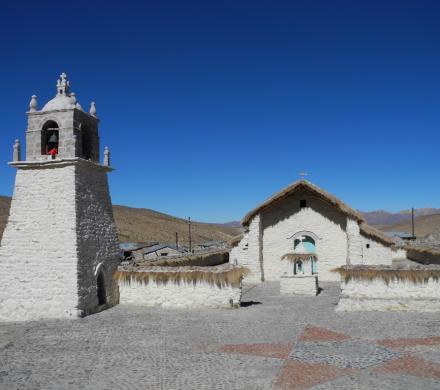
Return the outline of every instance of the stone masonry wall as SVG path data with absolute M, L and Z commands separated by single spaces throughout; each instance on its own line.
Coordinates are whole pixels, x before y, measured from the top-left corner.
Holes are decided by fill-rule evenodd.
M 229 258 L 229 262 L 232 264 L 236 265 L 240 265 L 247 264 L 248 248 L 248 232 L 245 232 L 242 239 L 241 240 L 237 245 L 231 248 Z
M 351 218 L 347 218 L 347 225 L 348 249 L 348 256 L 347 260 L 352 264 L 361 264 L 363 260 L 362 255 L 362 240 L 360 234 L 360 230 L 359 223 L 355 220 Z
M 346 228 L 347 218 L 344 214 L 327 203 L 309 194 L 295 194 L 272 207 L 262 212 L 263 246 L 264 271 L 266 280 L 278 281 L 284 271 L 281 258 L 284 254 L 293 252 L 294 244 L 292 237 L 295 233 L 305 230 L 313 232 L 320 238 L 316 243 L 316 250 L 318 257 L 318 270 L 319 280 L 330 281 L 338 281 L 340 276 L 330 271 L 334 268 L 346 264 L 347 254 L 347 239 Z M 308 207 L 300 208 L 300 199 L 305 199 Z M 251 249 L 251 242 L 249 242 L 249 252 Z
M 62 168 L 30 169 L 19 169 L 16 176 L 16 183 L 11 205 L 10 214 L 0 247 L 0 321 L 36 320 L 44 317 L 67 318 L 78 316 L 77 271 L 77 249 L 75 225 L 76 213 L 74 197 L 75 179 L 75 166 L 67 166 Z
M 76 195 L 77 235 L 78 259 L 79 264 L 78 271 L 79 308 L 86 311 L 90 310 L 98 304 L 97 293 L 97 272 L 103 272 L 106 287 L 107 303 L 112 304 L 117 304 L 111 300 L 115 295 L 112 289 L 112 276 L 120 260 L 120 252 L 116 226 L 114 221 L 111 201 L 109 193 L 107 174 L 105 170 L 92 164 L 84 163 L 77 165 L 75 173 Z
M 338 311 L 369 311 L 373 310 L 382 311 L 440 311 L 440 283 L 430 278 L 427 284 L 423 283 L 418 284 L 405 280 L 401 281 L 397 280 L 391 281 L 388 286 L 381 278 L 371 280 L 359 280 L 353 279 L 346 283 L 342 280 L 341 285 L 342 290 L 340 300 L 336 309 Z
M 248 242 L 247 257 L 242 260 L 243 262 L 238 264 L 247 268 L 251 271 L 249 275 L 245 277 L 244 282 L 247 283 L 257 283 L 261 282 L 262 278 L 261 272 L 260 259 L 261 251 L 260 253 L 261 243 L 261 233 L 260 214 L 254 217 L 249 226 L 248 238 Z
M 166 284 L 161 284 L 151 281 L 147 284 L 132 281 L 130 284 L 123 281 L 119 282 L 120 304 L 144 306 L 156 306 L 180 308 L 214 307 L 212 308 L 223 307 L 227 308 L 231 307 L 231 303 L 236 306 L 240 303 L 241 295 L 241 287 L 226 286 L 221 288 L 203 281 L 197 282 L 196 284 L 183 282 L 176 284 L 170 282 Z

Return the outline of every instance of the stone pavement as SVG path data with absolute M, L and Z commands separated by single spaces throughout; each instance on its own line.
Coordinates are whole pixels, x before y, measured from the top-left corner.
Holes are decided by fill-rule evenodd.
M 335 313 L 334 308 L 338 298 L 339 287 L 334 284 L 325 285 L 321 296 L 300 298 L 280 297 L 278 283 L 266 283 L 261 285 L 246 288 L 243 307 L 239 309 L 222 309 L 180 310 L 119 306 L 101 313 L 78 320 L 0 324 L 0 389 L 167 389 L 281 389 L 348 389 L 440 389 L 440 313 Z

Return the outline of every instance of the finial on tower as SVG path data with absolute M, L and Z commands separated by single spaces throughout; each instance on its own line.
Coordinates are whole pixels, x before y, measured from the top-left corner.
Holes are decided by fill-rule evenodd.
M 31 100 L 29 104 L 29 111 L 32 112 L 37 111 L 37 107 L 38 103 L 37 101 L 37 97 L 36 95 L 32 95 Z
M 13 146 L 13 161 L 16 162 L 21 161 L 21 147 L 20 142 L 17 138 Z
M 57 81 L 57 94 L 60 95 L 69 95 L 70 89 L 70 82 L 67 78 L 67 74 L 64 72 L 63 72 Z
M 301 180 L 305 180 L 305 177 L 308 176 L 308 173 L 304 172 L 300 172 L 299 175 Z
M 104 158 L 103 165 L 106 166 L 110 166 L 110 151 L 107 145 L 104 149 Z
M 90 108 L 89 111 L 90 115 L 95 116 L 96 116 L 97 112 L 96 108 L 96 104 L 95 102 L 91 102 Z

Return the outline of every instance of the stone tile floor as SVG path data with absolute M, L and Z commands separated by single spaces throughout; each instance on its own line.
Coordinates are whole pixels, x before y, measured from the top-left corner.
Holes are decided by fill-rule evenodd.
M 244 295 L 245 308 L 226 310 L 178 310 L 120 306 L 80 320 L 0 324 L 0 389 L 167 389 L 298 389 L 386 389 L 440 389 L 440 313 L 337 313 L 333 310 L 338 299 L 339 287 L 335 284 L 325 285 L 321 296 L 300 298 L 280 297 L 278 283 L 266 283 L 253 287 L 246 287 Z

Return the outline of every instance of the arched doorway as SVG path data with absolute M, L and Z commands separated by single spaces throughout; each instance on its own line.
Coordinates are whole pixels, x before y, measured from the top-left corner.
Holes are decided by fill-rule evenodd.
M 102 271 L 101 270 L 98 274 L 97 279 L 97 289 L 98 305 L 102 305 L 106 304 L 106 297 L 105 284 L 104 275 Z

